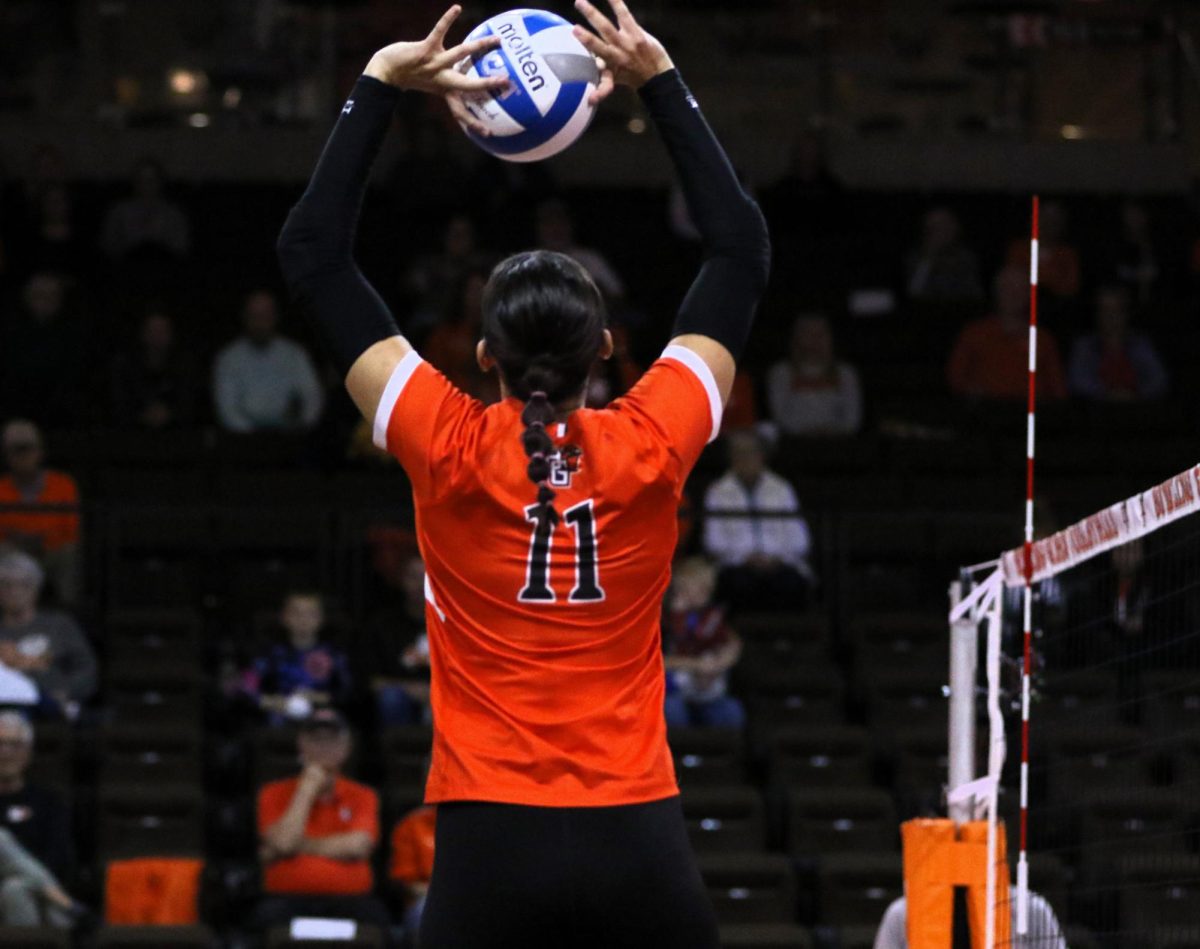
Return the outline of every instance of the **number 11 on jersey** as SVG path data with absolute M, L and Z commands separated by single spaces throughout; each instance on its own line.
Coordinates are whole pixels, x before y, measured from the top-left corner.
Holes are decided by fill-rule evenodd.
M 593 501 L 588 499 L 568 509 L 563 515 L 563 521 L 575 535 L 574 574 L 575 584 L 568 597 L 568 602 L 574 603 L 602 601 L 606 596 L 599 580 L 598 543 L 596 534 Z M 550 583 L 550 551 L 555 525 L 541 505 L 531 505 L 525 509 L 525 517 L 533 526 L 526 568 L 526 582 L 518 597 L 518 601 L 552 603 L 558 599 Z

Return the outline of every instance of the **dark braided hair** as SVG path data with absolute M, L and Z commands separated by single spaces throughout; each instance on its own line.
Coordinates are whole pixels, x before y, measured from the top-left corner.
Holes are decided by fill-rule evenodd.
M 550 458 L 555 448 L 548 429 L 556 419 L 558 406 L 579 396 L 602 347 L 607 320 L 603 297 L 585 268 L 569 257 L 548 251 L 531 251 L 508 258 L 494 268 L 483 295 L 483 338 L 510 391 L 524 402 L 522 443 L 529 460 L 527 475 L 538 487 L 537 501 L 550 523 L 557 523 L 553 489 L 549 486 Z

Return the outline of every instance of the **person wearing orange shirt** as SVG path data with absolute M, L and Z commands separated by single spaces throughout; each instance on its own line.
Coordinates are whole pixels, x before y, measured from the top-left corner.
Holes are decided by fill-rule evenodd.
M 333 353 L 356 405 L 374 424 L 375 441 L 400 461 L 412 487 L 419 545 L 426 567 L 425 594 L 434 742 L 424 803 L 437 805 L 436 858 L 419 930 L 421 949 L 562 949 L 718 949 L 717 920 L 689 843 L 666 733 L 661 607 L 670 579 L 682 488 L 706 445 L 715 438 L 769 273 L 771 252 L 766 225 L 663 46 L 641 28 L 623 0 L 609 0 L 615 20 L 582 0 L 576 6 L 596 32 L 576 26 L 574 34 L 599 62 L 575 56 L 569 69 L 595 77 L 596 89 L 566 92 L 599 103 L 618 81 L 637 89 L 672 158 L 702 241 L 703 264 L 679 308 L 668 347 L 629 391 L 602 409 L 584 408 L 593 367 L 615 352 L 602 292 L 584 267 L 566 254 L 534 249 L 498 263 L 484 289 L 476 363 L 497 376 L 503 399 L 488 407 L 459 390 L 418 355 L 354 260 L 355 231 L 365 185 L 404 89 L 446 95 L 454 116 L 478 134 L 482 127 L 465 97 L 515 90 L 506 75 L 474 78 L 453 68 L 465 58 L 492 59 L 499 34 L 445 49 L 445 38 L 462 7 L 453 6 L 424 41 L 396 43 L 377 52 L 347 99 L 307 189 L 288 217 L 276 248 L 289 289 Z
M 45 468 L 42 436 L 35 424 L 18 418 L 5 424 L 2 439 L 3 451 L 8 473 L 0 479 L 0 543 L 19 548 L 36 557 L 43 565 L 51 579 L 55 595 L 61 604 L 69 606 L 77 602 L 80 590 L 79 552 L 81 535 L 80 498 L 76 481 L 66 473 Z
M 435 849 L 436 807 L 424 806 L 412 811 L 396 824 L 391 837 L 391 862 L 388 876 L 394 884 L 402 887 L 405 895 L 404 928 L 410 945 L 416 945 L 416 937 L 430 882 L 432 878 Z
M 296 916 L 328 916 L 353 919 L 386 929 L 391 924 L 386 908 L 373 896 L 374 880 L 371 858 L 379 842 L 379 800 L 375 790 L 344 777 L 341 772 L 352 750 L 352 741 L 345 719 L 334 709 L 316 710 L 302 726 L 297 741 L 302 770 L 299 776 L 264 785 L 258 796 L 259 851 L 265 896 L 256 909 L 253 928 L 261 932 L 286 924 Z
M 949 359 L 947 377 L 950 390 L 960 396 L 977 399 L 1006 400 L 1025 400 L 1028 389 L 1029 340 L 1028 323 L 1029 289 L 1028 274 L 1008 266 L 1000 271 L 995 280 L 995 315 L 969 323 L 961 332 Z M 1051 331 L 1039 329 L 1037 340 L 1038 368 L 1038 398 L 1044 400 L 1062 400 L 1067 394 L 1065 374 L 1057 343 Z

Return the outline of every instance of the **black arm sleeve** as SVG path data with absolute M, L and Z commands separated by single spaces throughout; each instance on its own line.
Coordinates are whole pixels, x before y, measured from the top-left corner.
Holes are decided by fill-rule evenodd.
M 770 272 L 771 247 L 765 220 L 756 204 L 743 189 L 732 166 L 677 69 L 655 77 L 641 87 L 640 94 L 656 124 L 679 175 L 691 216 L 702 237 L 704 260 L 699 274 L 682 304 L 674 328 L 675 335 L 695 333 L 707 336 L 723 344 L 736 358 L 741 355 Z
M 276 245 L 282 272 L 292 297 L 315 327 L 343 374 L 375 343 L 400 333 L 386 304 L 362 274 L 353 257 L 357 225 L 368 175 L 388 130 L 400 90 L 365 75 L 358 80 L 332 132 L 305 193 L 289 215 Z

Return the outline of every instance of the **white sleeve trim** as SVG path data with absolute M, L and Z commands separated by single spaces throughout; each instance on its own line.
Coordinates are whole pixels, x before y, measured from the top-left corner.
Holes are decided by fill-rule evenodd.
M 373 439 L 375 445 L 382 450 L 387 451 L 387 435 L 389 423 L 397 402 L 412 375 L 423 360 L 415 350 L 411 350 L 397 365 L 385 387 L 374 418 Z
M 694 351 L 679 345 L 670 345 L 664 351 L 661 358 L 673 359 L 687 366 L 696 376 L 703 385 L 708 397 L 712 424 L 711 434 L 708 440 L 710 443 L 717 438 L 721 428 L 723 411 L 723 404 L 715 378 L 708 364 Z

